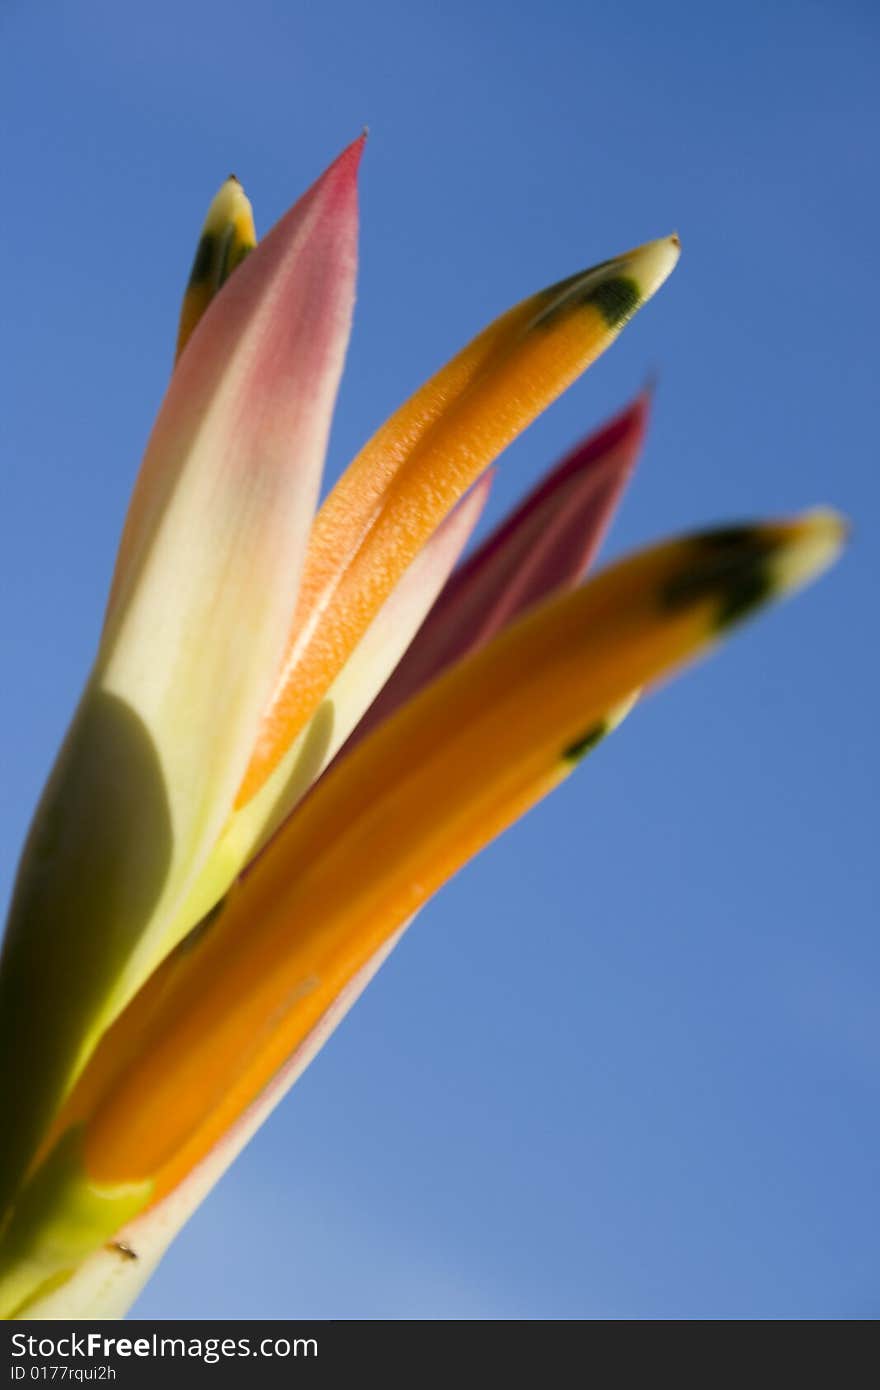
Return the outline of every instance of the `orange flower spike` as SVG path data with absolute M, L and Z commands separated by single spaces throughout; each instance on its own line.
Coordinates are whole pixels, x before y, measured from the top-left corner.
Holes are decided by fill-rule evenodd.
M 790 521 L 711 532 L 653 547 L 609 568 L 582 588 L 540 607 L 434 683 L 336 766 L 231 896 L 200 942 L 184 943 L 135 1003 L 149 1018 L 132 1059 L 86 1120 L 82 1162 L 88 1181 L 104 1189 L 149 1182 L 152 1201 L 174 1187 L 251 1104 L 352 978 L 427 898 L 475 853 L 556 784 L 603 731 L 609 714 L 641 686 L 654 682 L 707 650 L 736 620 L 814 577 L 834 559 L 845 532 L 836 515 L 818 511 Z M 111 1031 L 103 1047 L 117 1046 Z
M 388 594 L 445 514 L 496 456 L 612 343 L 628 320 L 668 277 L 680 254 L 677 236 L 646 244 L 529 297 L 493 323 L 394 414 L 356 458 L 321 507 L 311 534 L 288 653 L 236 804 L 240 808 L 255 795 L 315 711 L 323 695 Z
M 640 687 L 654 683 L 709 649 L 734 622 L 819 574 L 837 556 L 847 530 L 836 513 L 818 511 L 790 521 L 726 528 L 655 546 L 617 564 L 576 590 L 538 607 L 432 684 L 337 764 L 203 929 L 179 945 L 105 1034 L 68 1111 L 70 1122 L 29 1178 L 6 1226 L 0 1253 L 0 1312 L 10 1316 L 88 1258 L 116 1233 L 162 1202 L 180 1192 L 183 1210 L 233 1149 L 292 1079 L 416 909 L 471 857 L 559 782 L 626 710 Z

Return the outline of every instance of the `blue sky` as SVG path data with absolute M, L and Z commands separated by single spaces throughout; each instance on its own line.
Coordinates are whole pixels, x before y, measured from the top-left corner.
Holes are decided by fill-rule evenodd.
M 494 492 L 493 521 L 560 452 L 657 374 L 660 383 L 646 453 L 607 554 L 688 526 L 833 502 L 856 521 L 852 550 L 831 577 L 637 711 L 576 777 L 466 870 L 431 905 L 323 1054 L 184 1233 L 137 1309 L 152 1317 L 865 1318 L 880 1312 L 878 1256 L 877 755 L 877 258 L 878 16 L 867 0 L 715 6 L 453 0 L 442 6 L 265 0 L 33 5 L 0 0 L 3 204 L 2 615 L 5 649 L 0 881 L 6 894 L 30 813 L 87 671 L 128 492 L 168 372 L 180 292 L 207 200 L 230 169 L 243 178 L 264 230 L 365 122 L 372 130 L 362 174 L 362 265 L 355 331 L 328 463 L 331 478 L 393 406 L 490 317 L 530 290 L 673 228 L 685 246 L 679 270 L 608 355 L 506 454 Z

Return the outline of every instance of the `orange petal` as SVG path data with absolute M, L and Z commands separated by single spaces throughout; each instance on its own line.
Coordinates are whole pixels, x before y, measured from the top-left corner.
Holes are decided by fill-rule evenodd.
M 645 245 L 528 298 L 493 323 L 393 415 L 352 464 L 321 507 L 312 534 L 287 658 L 236 804 L 241 807 L 259 789 L 318 706 L 323 695 L 399 577 L 447 511 L 491 461 L 612 343 L 632 313 L 664 282 L 679 257 L 678 238 L 672 237 Z

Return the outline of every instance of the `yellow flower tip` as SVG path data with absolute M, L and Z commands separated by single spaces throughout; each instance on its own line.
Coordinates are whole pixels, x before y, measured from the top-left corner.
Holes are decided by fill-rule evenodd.
M 591 309 L 597 316 L 602 347 L 607 346 L 633 315 L 656 291 L 668 277 L 680 256 L 680 243 L 677 233 L 664 238 L 647 243 L 576 274 L 551 286 L 537 297 L 535 316 L 528 326 L 529 331 L 539 328 L 551 328 L 566 322 L 581 309 Z
M 681 242 L 677 232 L 668 236 L 646 243 L 621 257 L 622 270 L 630 274 L 639 287 L 641 303 L 651 297 L 663 284 L 677 264 L 681 251 Z
M 660 588 L 661 605 L 674 609 L 708 601 L 707 620 L 717 635 L 761 609 L 793 592 L 819 576 L 837 558 L 847 534 L 848 522 L 832 509 L 820 508 L 791 518 L 717 528 L 685 539 L 675 571 Z
M 610 709 L 605 720 L 605 734 L 615 731 L 631 711 L 637 702 L 642 692 L 639 688 Z
M 257 239 L 252 207 L 237 176 L 232 173 L 225 181 L 210 204 L 202 229 L 181 310 L 176 351 L 178 357 L 216 294 L 233 272 L 255 246 Z
M 805 513 L 790 523 L 779 550 L 771 563 L 774 584 L 781 593 L 795 591 L 822 574 L 836 561 L 849 537 L 852 526 L 846 517 L 829 507 L 817 507 Z
M 231 174 L 221 186 L 210 205 L 206 217 L 203 230 L 205 234 L 221 234 L 232 226 L 244 240 L 249 240 L 252 246 L 256 241 L 252 205 L 236 175 Z

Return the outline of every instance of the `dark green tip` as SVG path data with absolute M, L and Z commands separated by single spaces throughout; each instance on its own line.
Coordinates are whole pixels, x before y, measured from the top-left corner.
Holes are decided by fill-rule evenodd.
M 600 743 L 609 731 L 608 722 L 603 720 L 592 727 L 580 738 L 566 748 L 562 753 L 563 760 L 574 763 L 578 762 Z
M 601 282 L 589 293 L 584 296 L 583 302 L 596 308 L 610 328 L 616 327 L 630 318 L 639 306 L 641 295 L 638 285 L 631 277 L 617 276 Z
M 204 233 L 200 239 L 189 279 L 189 287 L 209 285 L 214 292 L 220 289 L 253 248 L 237 239 L 235 228 L 230 225 L 220 234 Z
M 638 308 L 642 297 L 638 284 L 632 277 L 621 274 L 609 274 L 609 269 L 620 262 L 611 260 L 600 263 L 589 270 L 563 280 L 548 288 L 542 296 L 546 306 L 535 319 L 533 327 L 548 327 L 553 325 L 559 317 L 578 307 L 594 307 L 602 316 L 609 328 L 613 328 L 625 322 Z
M 661 594 L 661 603 L 666 608 L 679 608 L 708 599 L 717 601 L 715 627 L 721 630 L 741 620 L 769 599 L 776 588 L 770 563 L 778 550 L 778 543 L 761 528 L 743 526 L 717 530 L 696 538 L 692 543 L 692 561 L 681 574 L 667 584 Z
M 196 286 L 212 279 L 216 255 L 216 237 L 210 233 L 203 233 L 198 244 L 189 279 L 189 286 Z

